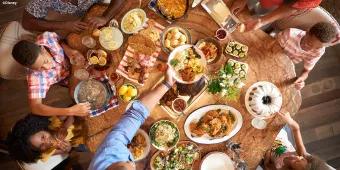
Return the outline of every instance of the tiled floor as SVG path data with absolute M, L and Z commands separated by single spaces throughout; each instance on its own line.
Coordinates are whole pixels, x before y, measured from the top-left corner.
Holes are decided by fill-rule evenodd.
M 307 82 L 307 86 L 302 90 L 303 102 L 301 109 L 296 117 L 300 123 L 302 128 L 303 138 L 309 152 L 319 156 L 333 166 L 340 169 L 340 81 L 340 45 L 326 49 L 327 52 L 316 66 L 309 78 Z M 28 109 L 26 97 L 26 81 L 11 81 L 0 79 L 0 139 L 4 139 L 14 122 L 28 113 Z M 50 93 L 47 102 L 51 104 L 67 106 L 70 101 L 68 97 L 64 98 L 67 94 L 67 89 L 60 87 L 55 87 L 54 92 Z M 20 11 L 27 0 L 18 0 L 19 4 L 18 6 L 19 10 L 7 10 L 10 8 L 0 8 L 0 27 L 6 21 L 8 21 L 21 18 Z M 340 0 L 324 0 L 322 5 L 339 20 L 340 18 Z M 0 154 L 0 169 L 16 169 L 15 163 L 8 160 L 9 159 Z M 297 72 L 301 71 L 301 66 L 297 66 Z

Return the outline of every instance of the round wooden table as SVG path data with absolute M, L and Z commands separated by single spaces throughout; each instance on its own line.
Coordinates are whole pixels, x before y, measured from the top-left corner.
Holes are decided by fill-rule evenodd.
M 241 143 L 241 158 L 245 160 L 250 169 L 255 169 L 265 153 L 271 146 L 278 133 L 283 126 L 283 122 L 277 117 L 267 120 L 268 126 L 263 130 L 257 130 L 251 126 L 251 121 L 253 117 L 247 111 L 244 104 L 244 96 L 247 89 L 254 83 L 261 81 L 266 81 L 273 82 L 281 90 L 283 97 L 283 105 L 282 110 L 295 114 L 298 110 L 301 104 L 301 97 L 300 92 L 295 89 L 292 83 L 296 77 L 293 63 L 290 60 L 283 52 L 276 40 L 260 30 L 244 33 L 240 33 L 236 31 L 229 36 L 228 40 L 221 42 L 222 46 L 232 39 L 241 42 L 249 47 L 248 57 L 244 62 L 249 63 L 249 69 L 245 85 L 241 90 L 241 95 L 238 101 L 233 101 L 223 100 L 204 91 L 202 98 L 193 105 L 185 115 L 177 121 L 172 119 L 160 106 L 156 106 L 152 111 L 149 117 L 141 128 L 147 132 L 154 122 L 161 119 L 168 119 L 176 122 L 180 130 L 180 140 L 189 140 L 185 135 L 183 127 L 186 117 L 193 111 L 203 106 L 211 104 L 225 104 L 235 108 L 243 115 L 243 125 L 239 132 L 230 139 L 234 142 Z M 111 110 L 97 117 L 91 118 L 86 118 L 86 123 L 88 132 L 87 145 L 92 152 L 99 146 L 111 129 L 120 118 L 125 111 L 127 103 L 120 102 L 119 107 Z M 188 29 L 192 37 L 194 43 L 203 38 L 214 36 L 216 31 L 219 27 L 200 5 L 195 8 L 189 10 L 188 16 L 174 23 L 172 23 Z M 199 144 L 202 157 L 208 153 L 214 151 L 228 152 L 224 142 L 219 144 L 205 145 Z M 139 88 L 140 93 L 149 90 L 164 74 L 155 70 L 151 74 L 143 87 Z M 148 18 L 152 18 L 164 26 L 171 25 L 146 7 L 149 0 L 143 0 L 141 8 L 146 11 Z M 79 42 L 81 35 L 71 34 L 68 38 L 68 42 L 70 46 L 79 50 L 85 54 L 87 49 L 82 46 Z M 148 157 L 141 161 L 137 162 L 137 169 L 149 169 L 149 160 L 157 150 L 153 147 Z M 105 10 L 106 6 L 98 5 L 94 5 L 85 17 L 100 15 Z M 138 7 L 138 3 L 134 3 L 129 1 L 120 12 L 116 18 L 120 21 L 125 12 L 130 9 Z M 209 66 L 209 70 L 218 69 L 229 57 L 224 55 L 221 60 L 216 64 Z M 119 59 L 123 56 L 126 46 L 126 45 L 111 53 Z M 115 66 L 114 66 L 107 71 L 111 73 Z M 161 56 L 166 58 L 166 54 L 162 53 Z M 78 81 L 73 81 L 73 88 L 76 83 Z M 124 35 L 125 41 L 128 36 Z M 195 170 L 199 168 L 197 164 Z M 228 4 L 231 2 L 224 1 Z

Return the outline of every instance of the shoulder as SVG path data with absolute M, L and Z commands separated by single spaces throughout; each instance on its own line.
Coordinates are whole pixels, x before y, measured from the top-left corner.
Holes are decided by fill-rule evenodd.
M 32 0 L 28 2 L 25 8 L 26 11 L 32 15 L 37 18 L 42 18 L 46 16 L 47 14 L 48 8 L 51 6 L 52 2 L 51 0 Z

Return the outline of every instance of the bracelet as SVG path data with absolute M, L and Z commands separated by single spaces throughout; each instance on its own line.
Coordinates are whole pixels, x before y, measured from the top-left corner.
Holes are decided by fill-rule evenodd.
M 164 85 L 169 89 L 173 88 L 172 87 L 168 82 L 164 80 L 162 83 Z

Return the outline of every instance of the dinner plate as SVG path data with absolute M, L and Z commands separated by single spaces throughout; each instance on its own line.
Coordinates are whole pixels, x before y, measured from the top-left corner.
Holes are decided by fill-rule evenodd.
M 210 153 L 204 157 L 200 167 L 200 170 L 233 170 L 235 169 L 234 164 L 230 157 L 226 154 L 222 152 L 212 152 Z
M 206 69 L 207 63 L 204 55 L 202 51 L 195 46 L 194 45 L 186 44 L 187 45 L 183 45 L 176 48 L 171 52 L 168 58 L 168 66 L 170 67 L 170 71 L 173 73 L 174 77 L 175 78 L 177 82 L 184 84 L 191 84 L 196 82 L 200 80 L 205 73 L 205 71 L 202 73 L 195 76 L 194 80 L 190 81 L 186 81 L 182 80 L 182 79 L 178 73 L 174 69 L 171 65 L 170 62 L 176 55 L 178 53 L 182 51 L 192 47 L 194 48 L 196 53 L 201 57 L 201 63 L 203 64 L 203 68 Z
M 176 146 L 179 141 L 180 137 L 180 132 L 176 124 L 171 121 L 167 120 L 160 120 L 156 122 L 151 126 L 151 127 L 149 131 L 149 135 L 152 146 L 153 146 L 157 149 L 159 150 L 166 151 L 171 149 Z M 157 127 L 155 127 L 161 125 L 159 124 L 163 124 L 165 123 L 170 124 L 175 128 L 178 135 L 178 138 L 174 141 L 175 143 L 171 146 L 158 146 L 156 145 L 154 140 L 155 140 L 152 134 L 152 131 L 155 131 Z
M 242 126 L 243 120 L 241 113 L 237 110 L 232 107 L 225 105 L 209 105 L 198 109 L 191 113 L 186 120 L 184 126 L 184 130 L 187 137 L 191 140 L 197 143 L 204 144 L 213 144 L 220 143 L 226 141 L 232 137 L 240 130 Z M 228 135 L 221 138 L 213 138 L 206 134 L 200 137 L 194 137 L 191 132 L 189 126 L 192 121 L 197 121 L 206 114 L 206 112 L 213 110 L 218 110 L 216 109 L 228 110 L 232 111 L 231 112 L 234 116 L 236 120 L 235 121 L 233 129 Z
M 248 101 L 250 94 L 250 93 L 252 90 L 254 88 L 261 85 L 268 84 L 270 84 L 274 89 L 274 87 L 277 88 L 273 83 L 268 82 L 264 81 L 260 81 L 260 82 L 255 83 L 249 87 L 246 93 L 245 98 L 245 105 L 248 112 L 253 116 L 257 118 L 263 119 L 267 119 L 271 118 L 275 116 L 275 114 L 273 114 L 270 116 L 262 116 L 258 115 L 253 111 L 252 110 L 250 107 L 249 100 Z
M 145 158 L 146 158 L 146 157 L 149 153 L 151 148 L 151 144 L 150 139 L 147 133 L 142 129 L 138 129 L 138 130 L 135 135 L 137 135 L 139 133 L 145 138 L 146 142 L 146 147 L 144 147 L 144 151 L 142 156 L 139 158 L 134 160 L 137 161 L 141 160 Z

